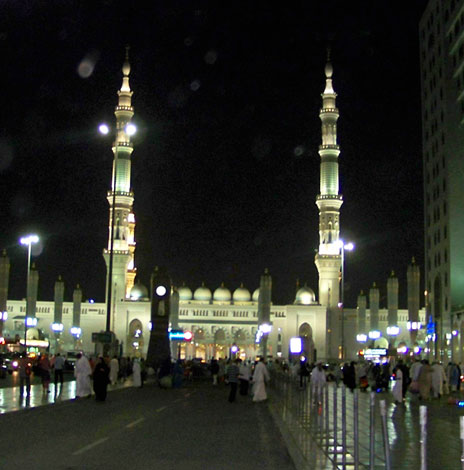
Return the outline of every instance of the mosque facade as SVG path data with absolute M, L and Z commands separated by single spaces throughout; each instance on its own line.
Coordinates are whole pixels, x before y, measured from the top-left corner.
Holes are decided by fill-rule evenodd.
M 266 338 L 265 353 L 269 356 L 289 359 L 291 338 L 301 338 L 302 354 L 311 361 L 318 359 L 331 360 L 355 358 L 366 344 L 380 349 L 395 346 L 412 351 L 424 342 L 424 311 L 420 309 L 420 273 L 413 263 L 408 271 L 408 310 L 398 310 L 398 282 L 394 275 L 387 281 L 388 308 L 379 308 L 379 289 L 374 285 L 367 296 L 359 294 L 357 309 L 345 309 L 340 298 L 343 266 L 343 247 L 340 238 L 340 210 L 344 199 L 339 192 L 339 160 L 340 148 L 337 141 L 337 121 L 339 117 L 332 80 L 333 68 L 329 61 L 325 68 L 325 85 L 320 112 L 322 141 L 319 147 L 320 163 L 320 194 L 315 198 L 319 212 L 319 248 L 314 261 L 319 273 L 318 300 L 313 290 L 306 286 L 297 286 L 294 302 L 288 305 L 273 305 L 271 301 L 271 276 L 267 274 L 268 283 L 251 291 L 241 284 L 232 291 L 222 284 L 213 291 L 203 285 L 192 290 L 188 286 L 173 287 L 170 314 L 172 328 L 192 332 L 191 342 L 172 342 L 172 354 L 179 357 L 204 359 L 229 357 L 235 349 L 240 357 L 254 359 L 258 353 L 264 354 L 260 333 L 264 322 L 269 328 Z M 58 279 L 55 288 L 55 298 L 51 301 L 37 301 L 38 275 L 33 267 L 30 274 L 26 314 L 26 301 L 7 300 L 9 261 L 5 251 L 0 260 L 0 310 L 7 313 L 8 319 L 1 321 L 3 339 L 8 343 L 22 344 L 26 340 L 29 345 L 49 343 L 51 352 L 80 349 L 92 354 L 95 349 L 95 334 L 109 329 L 114 332 L 123 355 L 146 355 L 150 334 L 150 296 L 147 288 L 135 280 L 135 217 L 132 209 L 134 194 L 131 188 L 131 159 L 133 148 L 128 127 L 134 114 L 130 84 L 130 64 L 126 53 L 121 87 L 118 93 L 118 103 L 115 109 L 116 133 L 112 149 L 114 156 L 111 189 L 107 194 L 109 206 L 109 233 L 108 244 L 103 253 L 107 267 L 107 293 L 105 303 L 83 303 L 79 286 L 75 289 L 72 303 L 63 301 L 64 284 Z M 387 327 L 397 327 L 396 334 L 387 335 Z M 377 332 L 372 338 L 367 337 L 370 331 Z M 26 327 L 27 317 L 34 320 Z

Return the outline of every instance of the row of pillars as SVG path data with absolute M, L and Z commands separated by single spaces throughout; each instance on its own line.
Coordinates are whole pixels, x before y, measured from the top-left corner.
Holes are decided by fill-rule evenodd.
M 420 269 L 413 258 L 407 270 L 407 282 L 408 296 L 407 300 L 408 318 L 408 322 L 419 322 L 420 296 Z M 387 294 L 388 326 L 398 326 L 398 308 L 399 286 L 398 279 L 393 271 L 387 281 Z M 369 291 L 369 298 L 370 320 L 369 331 L 375 330 L 379 330 L 379 312 L 380 294 L 379 289 L 374 282 Z M 358 322 L 358 332 L 367 332 L 366 317 L 367 299 L 362 290 L 357 300 Z M 414 344 L 417 334 L 417 330 L 411 330 L 411 343 Z
M 34 264 L 32 264 L 28 277 L 26 299 L 26 318 L 36 318 L 36 312 L 39 278 L 39 274 Z M 7 307 L 10 267 L 10 261 L 5 249 L 0 258 L 0 312 L 7 312 Z M 61 334 L 63 327 L 62 322 L 64 295 L 65 285 L 60 275 L 58 279 L 55 283 L 54 290 L 54 313 L 53 328 L 56 334 Z M 72 327 L 76 329 L 75 332 L 80 331 L 80 322 L 82 298 L 82 291 L 79 285 L 73 290 L 73 312 Z M 0 320 L 0 336 L 3 335 L 4 320 Z

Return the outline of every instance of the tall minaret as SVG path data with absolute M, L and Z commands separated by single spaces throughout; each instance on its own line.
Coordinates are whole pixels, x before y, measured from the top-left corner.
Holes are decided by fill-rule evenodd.
M 320 238 L 319 249 L 316 255 L 315 260 L 319 275 L 319 303 L 324 306 L 331 307 L 337 307 L 339 300 L 339 279 L 341 267 L 341 251 L 339 239 L 340 226 L 339 221 L 340 210 L 343 200 L 339 192 L 339 182 L 338 159 L 340 149 L 337 143 L 337 122 L 339 114 L 336 104 L 336 94 L 332 85 L 333 68 L 328 57 L 328 61 L 325 67 L 326 83 L 325 89 L 322 95 L 322 108 L 319 115 L 322 123 L 322 145 L 318 148 L 321 159 L 320 172 L 320 193 L 315 200 L 319 210 L 319 232 Z
M 115 218 L 114 223 L 113 255 L 112 278 L 112 302 L 118 301 L 129 296 L 130 290 L 133 286 L 136 273 L 134 262 L 135 242 L 134 234 L 135 228 L 135 219 L 132 209 L 134 197 L 131 187 L 131 156 L 133 148 L 127 126 L 131 122 L 134 112 L 131 102 L 132 94 L 129 83 L 130 66 L 127 46 L 125 61 L 122 68 L 123 78 L 121 88 L 118 92 L 118 104 L 115 109 L 116 125 L 116 135 L 112 149 L 114 156 L 111 189 L 107 194 L 107 198 L 109 205 L 109 232 L 108 247 L 104 251 L 104 256 L 107 267 L 107 282 L 109 282 L 110 260 L 110 255 L 112 239 L 113 216 L 113 202 L 115 202 L 114 209 Z

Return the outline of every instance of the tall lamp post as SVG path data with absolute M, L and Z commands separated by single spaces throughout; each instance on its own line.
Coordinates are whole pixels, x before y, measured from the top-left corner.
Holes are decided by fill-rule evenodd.
M 112 201 L 111 216 L 110 245 L 109 260 L 108 275 L 107 298 L 107 306 L 106 329 L 107 333 L 111 331 L 112 292 L 113 290 L 113 268 L 114 234 L 116 210 L 116 194 L 118 155 L 119 144 L 118 131 L 116 131 L 114 146 L 115 146 L 114 159 L 113 179 L 112 184 Z M 125 131 L 129 137 L 136 133 L 136 126 L 129 122 L 125 127 Z M 103 123 L 99 125 L 99 132 L 104 135 L 109 134 L 110 128 L 107 124 Z
M 345 326 L 344 303 L 344 270 L 345 250 L 350 251 L 354 250 L 354 244 L 351 242 L 346 243 L 340 239 L 339 244 L 341 256 L 341 268 L 340 291 L 340 301 L 338 306 L 341 310 L 341 354 L 341 359 L 345 359 Z
M 27 267 L 26 300 L 25 326 L 24 343 L 24 347 L 27 354 L 27 332 L 28 326 L 35 326 L 37 323 L 37 319 L 32 317 L 28 317 L 29 312 L 30 280 L 31 251 L 32 244 L 36 244 L 39 240 L 38 236 L 34 234 L 29 235 L 21 238 L 20 240 L 20 244 L 28 247 Z

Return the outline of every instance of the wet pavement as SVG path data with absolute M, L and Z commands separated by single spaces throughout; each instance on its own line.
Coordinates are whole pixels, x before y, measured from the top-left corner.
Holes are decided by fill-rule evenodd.
M 460 417 L 464 415 L 464 409 L 456 405 L 457 394 L 450 400 L 450 396 L 424 402 L 409 394 L 404 404 L 395 404 L 390 392 L 374 394 L 375 406 L 374 438 L 372 442 L 374 453 L 370 453 L 370 393 L 358 393 L 359 418 L 357 436 L 358 447 L 355 451 L 354 414 L 354 400 L 351 392 L 345 391 L 346 399 L 344 413 L 342 406 L 342 388 L 338 389 L 335 397 L 335 387 L 330 384 L 321 405 L 315 405 L 308 390 L 302 392 L 295 383 L 286 383 L 284 387 L 274 389 L 269 403 L 275 419 L 287 441 L 287 445 L 298 469 L 313 470 L 354 469 L 355 452 L 358 457 L 359 469 L 383 470 L 387 468 L 394 470 L 456 470 L 464 468 L 461 463 L 462 445 L 460 438 Z M 420 409 L 422 405 L 426 408 L 427 418 L 425 444 L 426 466 L 421 466 L 421 440 Z M 386 427 L 383 431 L 380 409 L 380 400 L 385 400 L 386 410 Z M 334 428 L 334 400 L 336 400 L 337 415 L 337 424 Z M 388 435 L 389 453 L 385 449 L 385 430 Z M 387 455 L 391 466 L 387 467 Z M 346 420 L 342 420 L 342 415 L 346 416 Z
M 461 463 L 462 444 L 460 438 L 460 417 L 464 415 L 464 409 L 454 404 L 449 404 L 449 397 L 422 402 L 410 394 L 404 404 L 395 404 L 390 393 L 376 394 L 376 401 L 385 400 L 386 404 L 387 427 L 392 470 L 421 470 L 420 440 L 421 438 L 419 417 L 421 404 L 427 406 L 427 437 L 426 442 L 427 470 L 457 470 L 462 468 Z M 281 395 L 275 390 L 270 390 L 269 403 L 260 407 L 259 417 L 264 420 L 264 410 L 270 409 L 273 417 L 280 430 L 280 435 L 272 434 L 274 439 L 278 439 L 288 450 L 296 467 L 312 470 L 354 469 L 352 452 L 348 452 L 344 468 L 339 454 L 336 465 L 327 455 L 326 449 L 334 446 L 333 438 L 329 440 L 318 428 L 325 425 L 319 421 L 325 418 L 322 410 L 314 409 L 311 405 L 309 393 L 300 391 L 297 386 L 292 386 L 292 400 L 284 402 Z M 76 385 L 73 379 L 56 388 L 50 383 L 50 393 L 44 393 L 41 383 L 32 384 L 30 400 L 19 397 L 19 386 L 12 376 L 12 386 L 0 388 L 0 414 L 11 414 L 14 423 L 15 411 L 30 410 L 41 407 L 47 415 L 57 409 L 54 405 L 72 403 L 75 397 Z M 359 393 L 359 435 L 361 463 L 359 469 L 368 468 L 369 426 L 369 407 L 370 393 Z M 375 450 L 376 456 L 374 470 L 386 469 L 385 455 L 380 416 L 377 409 L 375 426 L 376 430 Z M 346 414 L 348 422 L 345 435 L 348 448 L 353 442 L 353 431 L 351 425 L 353 413 L 353 404 L 352 395 L 347 391 Z M 215 401 L 228 390 L 224 386 L 212 395 L 207 383 L 188 386 L 201 389 L 197 391 L 209 395 L 209 399 Z M 109 387 L 109 392 L 119 390 L 125 390 L 130 403 L 130 393 L 141 393 L 132 388 L 132 380 Z M 233 405 L 238 413 L 252 413 L 248 399 Z M 338 446 L 343 440 L 340 409 L 337 434 Z M 333 401 L 334 386 L 328 388 L 329 399 Z M 338 406 L 341 406 L 341 387 L 337 393 Z M 222 406 L 230 406 L 224 400 L 223 405 L 218 402 L 215 414 Z M 249 432 L 238 427 L 234 432 Z M 203 412 L 208 410 L 207 402 L 205 402 Z M 186 415 L 186 426 L 189 419 Z M 459 399 L 457 394 L 453 400 Z
M 3 381 L 4 386 L 0 390 L 0 414 L 17 411 L 27 408 L 33 408 L 62 402 L 75 399 L 76 393 L 76 383 L 71 373 L 67 376 L 65 381 L 62 386 L 59 383 L 56 388 L 54 384 L 50 382 L 48 393 L 43 389 L 40 378 L 36 377 L 32 379 L 31 392 L 30 397 L 20 397 L 19 377 L 15 371 L 13 375 Z M 123 383 L 119 383 L 113 386 L 108 386 L 108 391 L 121 389 L 127 387 L 132 387 L 132 380 L 128 379 Z

